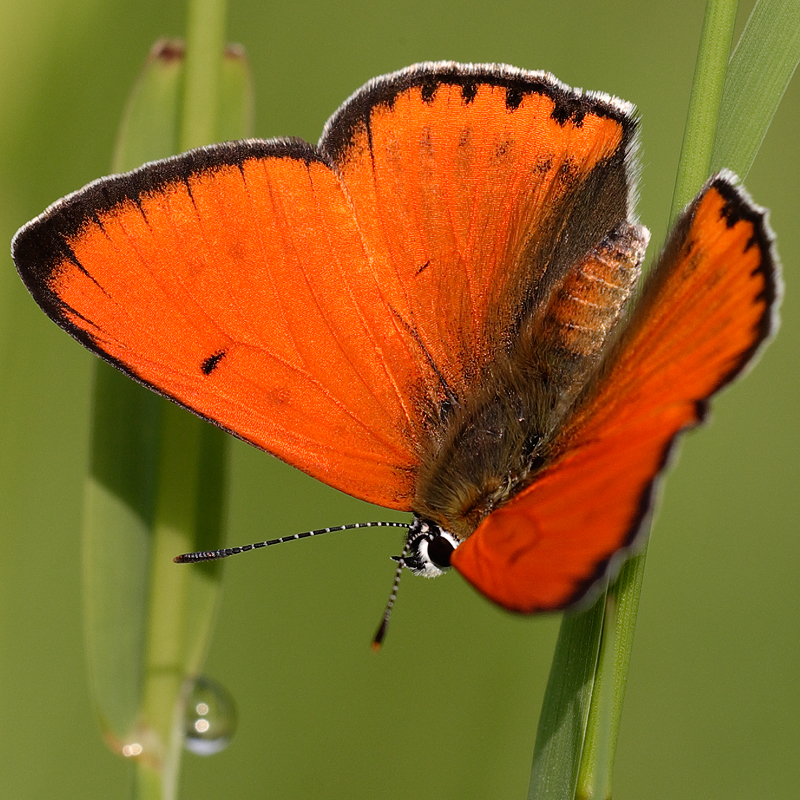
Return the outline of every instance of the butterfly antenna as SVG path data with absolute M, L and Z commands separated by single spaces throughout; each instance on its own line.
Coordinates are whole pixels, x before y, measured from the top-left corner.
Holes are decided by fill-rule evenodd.
M 203 551 L 188 553 L 177 556 L 172 560 L 176 563 L 191 563 L 221 559 L 233 555 L 294 540 L 307 538 L 327 533 L 361 528 L 378 527 L 397 527 L 408 528 L 408 524 L 400 522 L 367 522 L 365 523 L 354 523 L 333 527 L 318 529 L 256 543 L 231 548 L 227 548 L 209 551 Z
M 393 582 L 392 588 L 383 616 L 382 620 L 373 639 L 371 647 L 376 652 L 380 650 L 387 631 L 389 622 L 396 599 L 399 587 L 399 584 L 404 564 L 403 560 L 409 550 L 406 544 L 400 557 L 393 557 L 398 563 Z

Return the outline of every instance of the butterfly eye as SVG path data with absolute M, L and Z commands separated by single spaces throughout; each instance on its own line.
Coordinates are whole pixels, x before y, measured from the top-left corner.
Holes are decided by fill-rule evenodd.
M 458 539 L 434 523 L 428 522 L 417 518 L 410 528 L 406 546 L 407 555 L 394 558 L 416 575 L 427 577 L 437 577 L 450 567 L 451 555 L 459 544 Z
M 450 559 L 457 545 L 449 534 L 435 535 L 428 543 L 427 554 L 433 565 L 443 570 L 451 566 Z

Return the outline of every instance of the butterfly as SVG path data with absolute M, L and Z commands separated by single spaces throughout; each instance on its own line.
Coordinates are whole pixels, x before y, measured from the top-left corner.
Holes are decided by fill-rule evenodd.
M 705 419 L 709 399 L 748 366 L 775 329 L 781 283 L 768 218 L 727 170 L 711 178 L 679 217 L 646 281 L 639 281 L 649 233 L 635 218 L 637 122 L 632 105 L 605 94 L 572 90 L 550 75 L 500 65 L 421 64 L 372 80 L 348 99 L 327 122 L 317 147 L 298 139 L 250 140 L 209 146 L 97 181 L 55 203 L 16 234 L 11 249 L 21 277 L 41 309 L 82 344 L 146 386 L 333 487 L 386 508 L 413 512 L 400 565 L 432 577 L 452 566 L 489 599 L 510 610 L 529 613 L 569 607 L 589 595 L 643 539 L 662 475 L 680 434 Z

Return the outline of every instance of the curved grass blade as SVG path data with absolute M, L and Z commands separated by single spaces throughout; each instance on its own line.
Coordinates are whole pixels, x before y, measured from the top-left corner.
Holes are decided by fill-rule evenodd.
M 95 705 L 107 740 L 116 751 L 137 756 L 136 797 L 175 798 L 182 741 L 183 695 L 205 659 L 219 591 L 220 565 L 211 563 L 189 571 L 176 568 L 171 559 L 178 552 L 219 547 L 223 539 L 227 437 L 222 432 L 145 390 L 106 365 L 98 364 L 94 408 L 92 468 L 88 484 L 85 532 L 85 591 L 87 648 Z M 161 41 L 153 50 L 128 104 L 115 154 L 115 171 L 125 170 L 200 143 L 185 134 L 186 113 L 198 119 L 216 109 L 225 113 L 200 127 L 211 132 L 209 139 L 246 137 L 252 117 L 252 95 L 248 67 L 241 49 L 229 49 L 222 58 L 224 6 L 221 14 L 199 7 L 193 30 L 208 50 L 193 60 L 200 73 L 216 70 L 225 99 L 209 104 L 201 84 L 194 80 L 194 101 L 181 43 Z
M 800 2 L 796 0 L 760 0 L 755 6 L 732 56 L 726 76 L 717 132 L 711 160 L 711 173 L 727 166 L 743 180 L 748 173 L 763 139 L 800 59 Z

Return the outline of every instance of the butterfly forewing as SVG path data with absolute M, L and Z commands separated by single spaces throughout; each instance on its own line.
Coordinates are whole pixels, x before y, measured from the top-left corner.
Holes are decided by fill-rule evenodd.
M 348 203 L 333 172 L 308 149 L 266 143 L 245 143 L 211 148 L 150 166 L 132 176 L 108 179 L 62 201 L 24 229 L 14 241 L 15 258 L 26 283 L 49 314 L 84 343 L 133 376 L 238 435 L 339 488 L 387 506 L 407 508 L 415 460 L 410 404 L 403 386 L 414 373 L 416 352 L 383 303 Z
M 453 564 L 479 589 L 506 608 L 527 612 L 565 607 L 581 598 L 596 580 L 608 572 L 613 555 L 634 543 L 652 509 L 657 477 L 666 464 L 676 435 L 702 420 L 708 398 L 745 368 L 773 328 L 779 285 L 771 235 L 763 211 L 754 206 L 728 173 L 711 180 L 678 222 L 628 328 L 600 378 L 553 445 L 560 454 L 532 483 L 502 508 L 495 511 L 453 555 Z
M 385 300 L 413 331 L 440 373 L 460 398 L 472 391 L 481 369 L 505 348 L 522 315 L 541 306 L 554 286 L 579 257 L 628 216 L 629 174 L 635 130 L 631 106 L 610 98 L 576 94 L 545 73 L 526 73 L 508 68 L 490 70 L 442 64 L 409 70 L 371 82 L 330 120 L 320 145 L 329 154 L 353 202 L 359 228 L 380 273 Z M 439 388 L 433 375 L 431 390 Z

